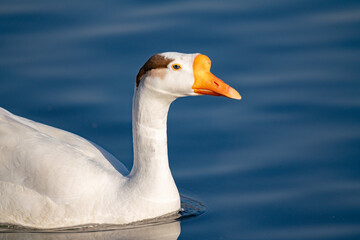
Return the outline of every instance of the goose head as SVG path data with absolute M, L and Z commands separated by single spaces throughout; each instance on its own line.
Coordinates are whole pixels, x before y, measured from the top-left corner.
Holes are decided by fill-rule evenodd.
M 206 55 L 195 53 L 197 54 L 186 54 L 174 52 L 167 52 L 154 55 L 146 62 L 140 70 L 136 78 L 136 89 L 145 88 L 153 90 L 160 95 L 173 97 L 174 99 L 178 97 L 189 96 L 204 95 L 223 96 L 235 99 L 241 99 L 240 94 L 234 89 L 225 83 L 210 72 L 211 64 L 211 60 Z

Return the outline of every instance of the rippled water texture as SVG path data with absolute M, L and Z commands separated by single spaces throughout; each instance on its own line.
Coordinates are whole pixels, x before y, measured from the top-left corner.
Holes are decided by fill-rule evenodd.
M 87 233 L 80 233 L 78 238 L 135 239 L 145 235 L 152 239 L 360 239 L 360 5 L 359 1 L 327 0 L 311 0 L 175 1 L 42 1 L 9 0 L 0 2 L 0 105 L 13 113 L 76 133 L 102 146 L 120 159 L 130 168 L 132 163 L 131 116 L 131 103 L 135 77 L 140 66 L 154 53 L 166 51 L 201 52 L 212 58 L 212 72 L 238 90 L 243 97 L 241 101 L 212 97 L 191 97 L 177 100 L 170 109 L 168 125 L 170 166 L 180 192 L 204 203 L 208 207 L 204 214 L 191 220 L 138 228 L 141 234 L 128 230 Z M 0 238 L 41 238 L 42 234 L 25 234 L 19 237 L 2 234 Z M 58 238 L 71 238 L 59 232 Z

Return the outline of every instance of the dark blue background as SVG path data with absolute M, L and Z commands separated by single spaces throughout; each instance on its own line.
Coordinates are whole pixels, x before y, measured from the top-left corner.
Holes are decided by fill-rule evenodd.
M 171 107 L 168 123 L 169 158 L 172 171 L 180 192 L 199 200 L 207 206 L 206 214 L 191 220 L 182 222 L 180 239 L 358 239 L 360 235 L 360 7 L 359 1 L 327 0 L 267 1 L 263 0 L 229 1 L 50 1 L 9 1 L 0 1 L 0 105 L 16 114 L 73 132 L 99 144 L 119 158 L 130 168 L 132 163 L 131 106 L 134 81 L 138 70 L 151 55 L 163 51 L 200 52 L 212 58 L 212 72 L 238 90 L 243 97 L 241 101 L 212 97 L 180 98 Z

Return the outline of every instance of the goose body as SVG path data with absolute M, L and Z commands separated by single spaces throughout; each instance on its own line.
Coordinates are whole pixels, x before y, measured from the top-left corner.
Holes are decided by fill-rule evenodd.
M 125 224 L 180 211 L 180 198 L 168 164 L 166 126 L 167 116 L 170 104 L 178 97 L 206 94 L 240 99 L 240 94 L 210 73 L 210 59 L 202 54 L 162 53 L 153 56 L 146 62 L 137 75 L 133 101 L 133 129 L 134 163 L 130 173 L 122 163 L 99 146 L 77 135 L 20 117 L 0 108 L 0 222 L 36 228 L 54 228 L 93 223 Z

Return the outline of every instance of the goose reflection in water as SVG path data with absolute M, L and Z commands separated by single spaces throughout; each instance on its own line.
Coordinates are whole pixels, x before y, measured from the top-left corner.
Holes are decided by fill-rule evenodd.
M 179 221 L 168 223 L 141 227 L 137 227 L 128 229 L 114 230 L 104 231 L 82 232 L 39 232 L 30 233 L 28 232 L 16 232 L 0 233 L 0 240 L 17 240 L 22 239 L 35 240 L 46 240 L 50 239 L 55 240 L 63 240 L 67 239 L 78 240 L 88 239 L 95 240 L 103 240 L 126 239 L 132 240 L 141 239 L 152 239 L 177 240 L 181 232 L 181 227 Z

